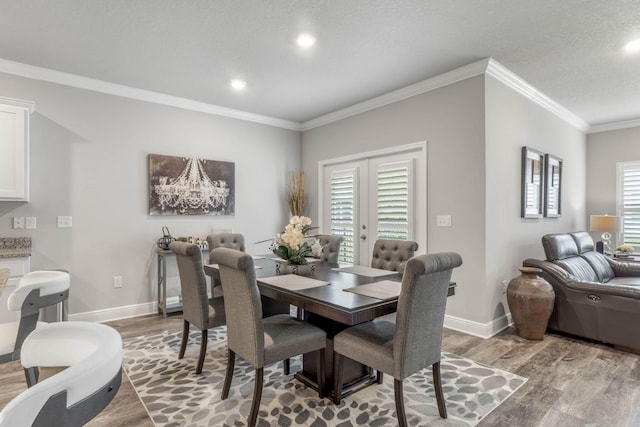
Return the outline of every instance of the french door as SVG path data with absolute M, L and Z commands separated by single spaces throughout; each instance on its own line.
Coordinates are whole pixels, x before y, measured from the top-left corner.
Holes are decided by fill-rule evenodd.
M 339 257 L 339 265 L 370 265 L 374 242 L 380 238 L 418 241 L 422 249 L 426 249 L 426 221 L 420 219 L 426 217 L 426 154 L 422 144 L 416 148 L 397 154 L 370 154 L 365 157 L 346 161 L 327 162 L 321 166 L 322 205 L 321 220 L 323 232 L 344 237 Z

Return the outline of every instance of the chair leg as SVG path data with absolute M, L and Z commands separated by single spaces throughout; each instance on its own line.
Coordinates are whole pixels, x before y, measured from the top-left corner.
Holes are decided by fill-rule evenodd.
M 317 374 L 318 390 L 319 397 L 320 399 L 324 398 L 324 394 L 325 372 L 325 348 L 323 348 L 318 350 L 318 363 L 317 368 L 318 376 Z
M 438 408 L 440 417 L 445 419 L 447 418 L 447 414 L 445 402 L 442 388 L 440 366 L 440 362 L 437 362 L 432 365 L 433 379 L 434 383 L 434 387 L 436 394 Z
M 189 334 L 190 325 L 188 321 L 184 320 L 183 327 L 183 329 L 182 340 L 178 358 L 181 359 L 184 357 L 185 352 Z
M 382 384 L 383 383 L 383 379 L 384 375 L 383 372 L 379 371 L 377 371 L 376 376 L 376 381 L 378 384 Z
M 334 404 L 339 405 L 341 400 L 342 386 L 343 363 L 342 362 L 343 356 L 340 354 L 334 351 L 333 369 L 334 379 Z
M 399 427 L 407 427 L 406 415 L 405 413 L 403 397 L 403 387 L 402 380 L 394 379 L 394 389 L 396 409 L 398 422 Z
M 39 375 L 39 371 L 37 367 L 32 367 L 30 368 L 24 368 L 25 377 L 27 385 L 28 388 L 33 386 L 33 385 L 37 384 Z
M 252 405 L 251 410 L 248 421 L 248 426 L 252 427 L 256 425 L 257 417 L 260 405 L 261 398 L 263 386 L 263 368 L 256 368 L 255 377 L 254 391 Z
M 227 366 L 221 399 L 224 400 L 228 398 L 229 393 L 233 375 L 235 362 L 235 352 L 228 348 L 228 355 Z
M 208 340 L 208 329 L 205 329 L 201 331 L 201 342 L 199 358 L 197 363 L 196 374 L 200 374 L 202 372 L 205 356 L 206 356 Z
M 289 375 L 290 373 L 290 359 L 288 358 L 283 361 L 283 367 L 284 375 Z

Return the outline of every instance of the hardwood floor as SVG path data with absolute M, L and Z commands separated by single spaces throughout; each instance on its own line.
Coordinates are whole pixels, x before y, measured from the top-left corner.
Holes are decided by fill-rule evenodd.
M 533 427 L 538 426 L 579 426 L 640 427 L 640 356 L 619 351 L 605 345 L 552 333 L 548 333 L 543 341 L 537 342 L 520 339 L 510 327 L 498 335 L 489 339 L 483 339 L 446 329 L 443 340 L 443 350 L 469 358 L 479 362 L 506 370 L 528 378 L 528 382 L 506 401 L 479 423 L 478 427 L 501 426 Z M 87 426 L 122 426 L 153 427 L 153 424 L 127 378 L 124 374 L 122 385 L 115 399 L 100 415 L 90 422 Z M 145 334 L 152 334 L 166 330 L 179 331 L 183 324 L 179 315 L 164 319 L 156 315 L 120 320 L 107 323 L 119 331 L 124 339 Z M 26 388 L 23 373 L 19 361 L 0 365 L 0 408 L 5 406 L 12 398 Z

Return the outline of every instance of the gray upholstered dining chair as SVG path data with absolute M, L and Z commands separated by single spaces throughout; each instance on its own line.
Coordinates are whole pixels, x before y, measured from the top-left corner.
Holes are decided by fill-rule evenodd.
M 320 258 L 320 265 L 323 265 L 331 267 L 339 267 L 338 260 L 341 242 L 344 240 L 344 236 L 328 235 L 317 235 L 319 242 L 323 249 Z
M 299 320 L 287 314 L 271 316 L 263 319 L 260 294 L 257 284 L 253 259 L 250 255 L 228 248 L 217 248 L 212 251 L 212 260 L 218 264 L 224 293 L 224 301 L 227 311 L 228 357 L 226 373 L 222 394 L 222 400 L 228 398 L 237 354 L 255 367 L 255 383 L 251 409 L 248 419 L 248 426 L 254 426 L 256 422 L 262 394 L 264 366 L 301 354 L 318 351 L 318 374 L 319 396 L 323 397 L 326 334 L 322 329 Z
M 8 297 L 7 304 L 8 311 L 19 312 L 19 320 L 15 322 L 0 323 L 0 364 L 20 359 L 21 346 L 27 336 L 43 323 L 38 321 L 41 308 L 55 305 L 67 299 L 69 295 L 70 277 L 68 273 L 60 271 L 33 271 L 25 275 L 19 280 L 18 284 Z
M 191 323 L 201 330 L 201 341 L 200 352 L 196 367 L 196 374 L 201 374 L 207 348 L 208 334 L 208 329 L 226 324 L 223 297 L 212 290 L 211 300 L 207 294 L 207 282 L 203 271 L 201 250 L 198 245 L 182 242 L 172 242 L 168 247 L 175 253 L 179 272 L 182 297 L 183 313 L 183 334 L 178 358 L 182 360 L 185 352 Z
M 354 326 L 343 331 L 334 337 L 334 402 L 338 405 L 341 399 L 342 365 L 344 356 L 376 369 L 379 373 L 386 373 L 393 376 L 397 417 L 399 425 L 403 427 L 407 425 L 403 399 L 403 379 L 431 365 L 433 374 L 433 382 L 440 416 L 445 419 L 447 415 L 441 382 L 440 367 L 442 333 L 449 282 L 454 268 L 462 265 L 462 259 L 457 253 L 447 252 L 414 257 L 407 262 L 397 307 L 397 314 L 395 322 L 386 317 Z
M 209 260 L 210 264 L 215 264 L 211 259 L 211 251 L 218 247 L 224 247 L 233 249 L 244 252 L 246 252 L 244 236 L 239 233 L 216 233 L 208 235 L 206 239 L 209 250 Z M 217 287 L 221 285 L 219 279 L 214 278 L 213 288 Z
M 418 248 L 418 243 L 414 241 L 389 239 L 378 239 L 374 245 L 372 257 L 371 267 L 381 269 L 393 271 L 397 271 L 402 275 L 404 271 L 405 265 L 408 260 L 413 257 Z

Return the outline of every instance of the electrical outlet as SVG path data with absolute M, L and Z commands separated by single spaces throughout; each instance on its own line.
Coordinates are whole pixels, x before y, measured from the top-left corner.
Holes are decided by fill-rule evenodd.
M 436 223 L 437 227 L 451 227 L 452 225 L 452 219 L 451 215 L 437 215 Z
M 24 217 L 13 217 L 13 228 L 16 229 L 24 229 Z
M 122 276 L 114 276 L 113 279 L 113 287 L 116 288 L 122 288 L 123 284 L 123 281 Z
M 26 217 L 26 229 L 36 229 L 36 217 Z
M 60 228 L 71 228 L 72 226 L 72 216 L 58 216 L 57 219 L 57 227 Z

